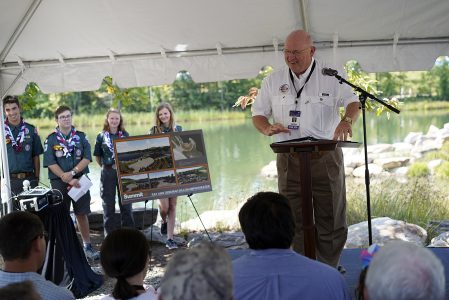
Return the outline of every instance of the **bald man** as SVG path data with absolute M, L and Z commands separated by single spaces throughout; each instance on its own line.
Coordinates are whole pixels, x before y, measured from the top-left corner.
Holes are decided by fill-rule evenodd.
M 323 75 L 321 70 L 327 66 L 314 58 L 315 48 L 309 33 L 297 29 L 288 35 L 284 44 L 284 55 L 286 67 L 269 75 L 263 82 L 260 91 L 252 108 L 252 118 L 254 126 L 264 135 L 273 136 L 275 142 L 283 141 L 311 136 L 318 139 L 337 140 L 345 140 L 352 135 L 352 126 L 359 114 L 359 103 L 357 97 L 349 86 L 340 84 L 335 78 Z M 333 151 L 317 152 L 312 155 L 311 166 L 312 193 L 316 234 L 316 252 L 318 260 L 334 267 L 338 266 L 340 256 L 347 237 L 345 176 L 342 150 L 338 148 Z M 292 249 L 304 255 L 304 236 L 302 223 L 300 181 L 300 162 L 298 153 L 282 153 L 277 155 L 278 187 L 281 194 L 288 198 L 294 214 L 296 226 Z M 344 107 L 344 116 L 340 118 L 340 107 Z

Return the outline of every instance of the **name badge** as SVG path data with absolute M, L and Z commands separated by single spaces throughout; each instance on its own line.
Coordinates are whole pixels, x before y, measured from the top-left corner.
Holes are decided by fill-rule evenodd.
M 299 120 L 301 113 L 301 111 L 292 110 L 290 111 L 289 112 L 290 122 L 288 126 L 287 125 L 288 129 L 294 130 L 298 130 L 299 128 Z

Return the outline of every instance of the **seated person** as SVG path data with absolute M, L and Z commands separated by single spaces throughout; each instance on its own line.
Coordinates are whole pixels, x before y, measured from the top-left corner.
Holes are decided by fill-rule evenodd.
M 120 228 L 109 233 L 101 245 L 100 256 L 101 264 L 105 273 L 109 276 L 117 279 L 112 294 L 103 298 L 103 300 L 123 299 L 148 300 L 156 300 L 157 296 L 156 291 L 151 286 L 147 289 L 144 288 L 143 283 L 148 269 L 149 257 L 149 244 L 144 234 L 135 229 L 129 228 Z
M 0 289 L 0 300 L 40 300 L 42 299 L 39 295 L 34 288 L 32 281 L 24 281 L 22 282 L 12 283 L 1 288 Z
M 174 300 L 193 299 L 216 300 L 228 300 L 232 299 L 232 280 L 231 261 L 229 255 L 220 247 L 204 242 L 193 248 L 177 252 L 172 258 L 168 264 L 163 278 L 161 282 L 159 300 Z
M 445 275 L 443 266 L 440 260 L 428 249 L 409 242 L 399 241 L 392 241 L 387 244 L 373 257 L 366 275 L 364 299 L 373 300 L 441 300 L 445 299 Z
M 284 300 L 309 299 L 317 300 L 322 299 L 351 299 L 344 278 L 336 269 L 324 264 L 300 255 L 291 249 L 295 228 L 294 218 L 287 198 L 277 193 L 271 192 L 260 192 L 248 199 L 239 212 L 240 225 L 250 249 L 250 253 L 233 261 L 234 300 L 253 299 L 268 299 L 273 300 L 280 299 Z
M 48 281 L 37 272 L 41 267 L 45 259 L 46 251 L 46 244 L 44 226 L 39 218 L 30 212 L 18 211 L 6 215 L 0 219 L 0 252 L 4 261 L 4 269 L 0 271 L 0 287 L 3 287 L 11 283 L 20 282 L 28 280 L 32 282 L 36 290 L 42 299 L 49 300 L 56 299 L 54 300 L 76 299 L 68 289 L 56 285 L 52 282 Z

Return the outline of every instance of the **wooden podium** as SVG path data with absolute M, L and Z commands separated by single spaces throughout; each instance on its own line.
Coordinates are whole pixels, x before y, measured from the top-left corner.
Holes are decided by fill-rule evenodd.
M 319 140 L 312 137 L 298 139 L 279 142 L 270 144 L 270 146 L 275 153 L 298 153 L 300 161 L 300 184 L 302 199 L 302 210 L 304 237 L 304 244 L 305 256 L 316 260 L 315 245 L 315 227 L 313 210 L 312 197 L 311 166 L 311 158 L 313 152 L 326 151 L 334 150 L 338 147 L 343 147 L 358 148 L 361 143 L 346 141 L 324 140 Z

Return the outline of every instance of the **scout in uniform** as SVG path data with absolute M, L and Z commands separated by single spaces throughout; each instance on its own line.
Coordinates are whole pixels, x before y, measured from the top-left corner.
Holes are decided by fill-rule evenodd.
M 32 125 L 24 121 L 21 115 L 21 109 L 18 98 L 13 96 L 6 96 L 3 101 L 3 108 L 6 116 L 5 125 L 5 140 L 7 148 L 7 152 L 10 176 L 11 190 L 12 195 L 20 194 L 23 190 L 23 180 L 30 180 L 30 187 L 34 187 L 38 185 L 40 172 L 40 160 L 39 155 L 43 153 L 42 145 L 36 128 Z
M 89 173 L 88 165 L 91 161 L 91 148 L 86 136 L 83 132 L 76 130 L 72 123 L 72 112 L 70 108 L 66 106 L 60 106 L 55 112 L 55 119 L 58 125 L 54 131 L 46 139 L 44 145 L 44 167 L 48 167 L 48 176 L 50 180 L 52 188 L 60 191 L 63 196 L 63 201 L 68 213 L 72 202 L 78 226 L 83 241 L 85 254 L 88 258 L 95 259 L 99 259 L 99 253 L 93 249 L 90 240 L 88 215 L 91 211 L 90 206 L 91 197 L 89 191 L 76 201 L 73 201 L 68 194 L 69 188 L 73 186 L 79 187 L 79 178 L 83 175 Z
M 94 151 L 94 155 L 98 164 L 101 168 L 101 180 L 100 193 L 103 203 L 103 207 L 104 235 L 106 236 L 114 230 L 120 227 L 116 218 L 115 211 L 115 200 L 118 189 L 118 182 L 113 144 L 114 139 L 130 136 L 125 130 L 123 124 L 123 119 L 121 113 L 116 109 L 110 108 L 107 113 L 103 127 L 103 131 L 97 135 Z M 118 194 L 118 202 L 120 210 L 121 222 L 121 226 L 126 227 L 135 227 L 132 211 L 132 204 L 122 204 L 119 192 Z

